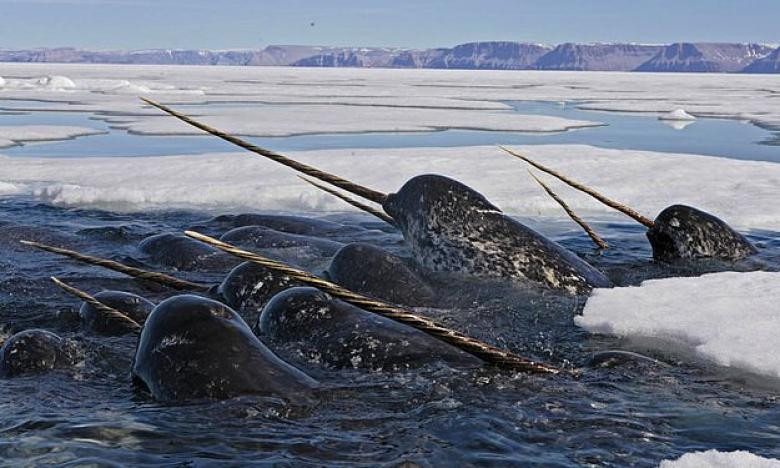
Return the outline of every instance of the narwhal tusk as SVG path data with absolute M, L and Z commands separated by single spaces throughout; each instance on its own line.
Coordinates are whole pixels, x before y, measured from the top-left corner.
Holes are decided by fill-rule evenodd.
M 118 310 L 108 306 L 101 302 L 91 295 L 82 290 L 76 288 L 65 283 L 54 277 L 50 277 L 54 283 L 66 292 L 82 300 L 90 305 L 100 312 L 113 319 L 121 321 L 129 325 L 134 331 L 138 331 L 143 327 L 138 322 Z
M 71 250 L 52 246 L 32 241 L 20 240 L 22 244 L 37 248 L 42 250 L 61 255 L 86 263 L 106 268 L 134 277 L 158 283 L 174 289 L 199 292 L 204 292 L 208 290 L 210 286 L 194 283 L 161 273 L 148 271 L 128 266 L 118 262 L 98 257 L 87 255 Z
M 589 236 L 600 249 L 608 249 L 609 247 L 608 243 L 601 238 L 588 224 L 569 207 L 567 203 L 556 194 L 550 187 L 537 177 L 529 170 L 530 175 L 548 194 L 552 198 L 560 205 L 573 221 L 575 221 Z
M 380 204 L 386 199 L 387 195 L 383 193 L 357 184 L 345 179 L 291 159 L 285 156 L 267 149 L 259 147 L 248 142 L 207 125 L 199 122 L 166 106 L 146 98 L 140 97 L 143 101 L 179 119 L 208 133 L 247 150 L 270 159 L 305 174 L 343 189 L 349 192 Z
M 318 288 L 340 299 L 369 311 L 415 328 L 488 362 L 503 367 L 528 372 L 555 374 L 560 373 L 561 369 L 522 357 L 467 336 L 438 324 L 430 319 L 418 315 L 406 309 L 395 306 L 358 294 L 306 272 L 251 252 L 242 250 L 234 246 L 193 231 L 185 231 L 186 235 L 215 247 L 240 258 L 256 263 Z
M 589 195 L 606 205 L 630 217 L 641 224 L 649 228 L 653 227 L 655 223 L 651 220 L 640 214 L 631 208 L 625 205 L 610 199 L 605 196 L 586 186 L 573 180 L 558 172 L 545 166 L 540 164 L 521 154 L 499 145 L 499 148 L 516 157 L 526 162 L 534 167 L 555 177 L 568 185 Z
M 393 226 L 395 226 L 395 221 L 390 216 L 383 212 L 351 198 L 335 190 L 302 176 L 297 176 L 306 182 L 336 197 L 357 208 L 375 216 Z

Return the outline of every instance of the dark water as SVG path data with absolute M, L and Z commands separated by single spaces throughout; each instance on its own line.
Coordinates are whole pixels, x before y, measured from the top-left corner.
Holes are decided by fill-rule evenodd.
M 80 305 L 55 287 L 48 278 L 52 274 L 92 293 L 108 288 L 136 292 L 158 303 L 172 292 L 21 246 L 18 239 L 39 240 L 163 271 L 135 249 L 139 241 L 149 235 L 203 224 L 212 214 L 189 212 L 123 214 L 51 207 L 24 197 L 0 198 L 0 319 L 6 334 L 40 326 L 80 342 L 86 356 L 82 365 L 73 369 L 0 381 L 0 464 L 12 466 L 48 463 L 110 465 L 243 465 L 253 463 L 328 465 L 350 464 L 395 466 L 406 461 L 424 465 L 649 465 L 695 450 L 747 450 L 766 457 L 780 457 L 780 384 L 698 361 L 678 350 L 656 351 L 648 344 L 589 334 L 572 324 L 585 299 L 497 284 L 476 283 L 460 278 L 431 278 L 449 300 L 448 308 L 419 310 L 463 332 L 539 360 L 565 367 L 581 367 L 595 350 L 624 349 L 648 354 L 661 363 L 633 362 L 611 368 L 586 368 L 581 378 L 531 376 L 488 369 L 465 371 L 440 367 L 397 373 L 329 369 L 300 357 L 294 346 L 274 346 L 276 352 L 325 384 L 312 407 L 295 407 L 251 395 L 222 402 L 197 402 L 176 406 L 160 405 L 130 386 L 129 367 L 136 339 L 86 336 L 70 318 Z M 511 102 L 518 112 L 600 121 L 608 125 L 551 135 L 451 130 L 420 133 L 379 133 L 250 139 L 279 151 L 333 148 L 579 143 L 618 148 L 681 152 L 780 162 L 780 149 L 767 145 L 774 135 L 753 125 L 728 120 L 700 119 L 682 131 L 669 128 L 653 116 L 592 112 L 550 103 Z M 523 220 L 574 250 L 622 285 L 637 284 L 647 278 L 692 275 L 721 270 L 780 270 L 780 236 L 773 232 L 748 233 L 761 250 L 757 258 L 734 265 L 711 264 L 670 269 L 653 264 L 643 230 L 632 224 L 596 224 L 614 248 L 602 255 L 594 253 L 587 238 L 562 221 Z M 134 136 L 81 113 L 36 112 L 25 115 L 0 115 L 0 125 L 80 125 L 105 130 L 107 134 L 42 145 L 27 145 L 0 151 L 18 157 L 138 156 L 233 151 L 233 147 L 210 137 Z M 353 237 L 408 255 L 399 235 L 362 216 L 346 215 L 330 218 L 365 228 Z M 264 252 L 320 273 L 329 259 L 309 256 L 294 248 Z M 220 268 L 173 273 L 196 282 L 219 282 L 227 271 Z M 249 317 L 258 311 L 241 311 Z
M 780 162 L 780 149 L 777 134 L 742 121 L 721 119 L 700 119 L 681 130 L 675 130 L 652 115 L 601 112 L 578 110 L 575 102 L 564 105 L 549 102 L 513 101 L 508 103 L 519 113 L 558 116 L 566 118 L 603 122 L 605 126 L 579 129 L 560 133 L 527 133 L 444 129 L 432 132 L 327 134 L 264 138 L 246 138 L 254 143 L 281 151 L 323 149 L 358 148 L 437 147 L 504 144 L 509 145 L 544 144 L 585 144 L 611 148 L 699 154 L 749 160 L 758 160 Z M 150 156 L 235 151 L 234 146 L 209 136 L 142 136 L 130 134 L 120 129 L 113 129 L 106 123 L 87 113 L 61 112 L 34 112 L 27 115 L 0 115 L 0 125 L 74 125 L 104 130 L 107 134 L 41 145 L 32 144 L 2 150 L 3 154 L 15 156 L 56 157 L 128 156 Z M 28 102 L 0 101 L 0 105 L 9 108 L 27 108 Z M 183 109 L 195 114 L 206 106 L 182 106 Z M 261 119 L 263 105 L 255 104 Z M 222 104 L 222 106 L 248 106 L 238 103 Z M 38 103 L 28 108 L 34 109 L 42 104 Z
M 289 347 L 274 347 L 279 354 L 321 381 L 325 387 L 311 407 L 289 407 L 277 401 L 248 396 L 220 402 L 198 402 L 177 406 L 160 405 L 132 388 L 128 374 L 135 338 L 101 338 L 83 334 L 68 318 L 79 303 L 62 293 L 47 279 L 53 274 L 93 294 L 102 289 L 123 289 L 158 301 L 174 293 L 19 245 L 22 238 L 62 245 L 162 271 L 135 249 L 139 241 L 150 234 L 204 224 L 209 214 L 190 212 L 124 214 L 52 207 L 22 197 L 0 199 L 0 319 L 8 333 L 39 326 L 80 341 L 86 353 L 83 365 L 73 369 L 0 381 L 0 460 L 8 466 L 49 463 L 96 464 L 241 465 L 260 462 L 316 466 L 348 464 L 394 466 L 406 461 L 423 465 L 514 465 L 573 466 L 577 465 L 650 466 L 693 450 L 748 450 L 766 457 L 780 457 L 780 385 L 719 368 L 673 351 L 651 351 L 644 345 L 586 333 L 572 324 L 574 315 L 581 310 L 583 299 L 501 285 L 454 282 L 442 288 L 458 299 L 451 308 L 420 310 L 464 332 L 531 357 L 565 367 L 581 367 L 593 351 L 623 348 L 648 354 L 662 363 L 634 362 L 611 368 L 588 368 L 580 378 L 531 376 L 488 369 L 465 371 L 439 367 L 399 373 L 332 370 L 301 358 Z M 669 269 L 650 263 L 650 251 L 640 227 L 619 223 L 595 225 L 614 247 L 602 256 L 593 252 L 589 240 L 567 224 L 524 219 L 587 258 L 620 284 L 636 284 L 644 278 L 694 274 L 725 269 L 779 269 L 780 235 L 772 232 L 750 232 L 751 239 L 762 248 L 758 258 L 735 265 L 713 264 L 694 269 Z M 375 229 L 384 226 L 357 214 L 330 219 L 367 228 L 354 236 L 404 254 L 399 234 Z M 301 258 L 298 250 L 269 252 L 318 272 L 328 259 Z M 173 273 L 202 283 L 218 281 L 226 272 L 220 269 Z M 479 297 L 475 306 L 468 296 Z

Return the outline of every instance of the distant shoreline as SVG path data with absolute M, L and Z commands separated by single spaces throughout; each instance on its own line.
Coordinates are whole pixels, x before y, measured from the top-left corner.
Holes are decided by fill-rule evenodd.
M 554 46 L 521 42 L 498 41 L 464 43 L 450 48 L 415 49 L 384 47 L 350 47 L 273 45 L 260 49 L 212 50 L 184 49 L 153 49 L 126 51 L 93 51 L 66 47 L 11 50 L 0 48 L 0 62 L 23 63 L 73 63 L 161 65 L 298 66 L 302 67 L 361 68 L 516 70 L 676 72 L 695 73 L 780 73 L 780 47 L 751 43 L 674 43 L 669 45 L 625 43 L 596 43 L 590 44 L 566 43 Z

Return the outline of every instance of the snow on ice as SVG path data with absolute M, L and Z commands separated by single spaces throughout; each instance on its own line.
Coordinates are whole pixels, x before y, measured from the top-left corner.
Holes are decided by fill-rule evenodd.
M 685 454 L 677 460 L 666 460 L 662 461 L 659 468 L 780 468 L 780 460 L 761 457 L 746 451 L 723 452 L 715 450 L 709 450 L 702 452 L 694 452 Z
M 725 367 L 731 367 L 775 378 L 780 377 L 780 356 L 776 348 L 777 332 L 780 328 L 780 315 L 777 308 L 780 303 L 780 272 L 748 272 L 750 273 L 724 272 L 689 278 L 670 278 L 645 281 L 641 286 L 594 290 L 587 302 L 582 315 L 575 318 L 575 323 L 591 332 L 620 336 L 658 339 L 657 345 L 665 348 L 670 342 L 691 350 L 699 356 Z

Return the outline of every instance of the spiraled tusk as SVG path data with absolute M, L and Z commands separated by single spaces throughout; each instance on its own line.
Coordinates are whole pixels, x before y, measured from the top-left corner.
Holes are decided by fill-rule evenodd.
M 601 238 L 587 223 L 570 208 L 566 202 L 550 189 L 550 187 L 537 177 L 529 170 L 529 174 L 564 210 L 568 214 L 570 218 L 583 228 L 583 229 L 600 249 L 608 249 L 609 247 L 608 243 Z
M 554 374 L 561 373 L 561 369 L 521 357 L 510 352 L 482 342 L 436 323 L 430 319 L 417 315 L 406 309 L 395 306 L 358 294 L 306 272 L 251 252 L 245 251 L 226 243 L 193 231 L 185 231 L 186 235 L 238 257 L 261 265 L 318 288 L 340 299 L 369 311 L 415 328 L 488 362 L 503 367 L 528 372 Z
M 222 131 L 197 121 L 166 106 L 141 96 L 142 101 L 208 133 L 247 150 L 275 161 L 302 173 L 331 184 L 376 203 L 382 204 L 388 195 L 366 187 L 291 159 L 285 156 L 267 149 L 259 147 Z
M 630 217 L 641 224 L 649 228 L 654 227 L 654 221 L 643 216 L 631 208 L 625 205 L 610 199 L 605 196 L 586 186 L 569 178 L 558 172 L 532 160 L 528 157 L 500 145 L 498 147 L 508 153 L 526 162 L 534 167 L 555 177 L 568 185 L 589 195 L 606 205 Z
M 82 290 L 78 289 L 63 282 L 57 278 L 53 276 L 49 278 L 58 286 L 66 292 L 80 299 L 89 304 L 97 310 L 111 318 L 124 322 L 132 327 L 134 331 L 138 331 L 143 327 L 138 322 L 118 310 L 104 304 L 91 295 Z
M 152 281 L 174 289 L 201 292 L 206 292 L 210 287 L 184 280 L 162 273 L 148 271 L 128 266 L 118 262 L 102 258 L 84 254 L 71 250 L 52 246 L 36 242 L 24 240 L 20 240 L 20 243 L 53 253 L 61 255 L 86 263 L 106 268 L 134 277 Z
M 375 216 L 376 217 L 386 222 L 392 226 L 395 226 L 395 221 L 388 215 L 383 212 L 364 204 L 345 195 L 335 190 L 313 181 L 303 176 L 298 176 L 299 178 L 312 185 L 336 197 L 357 208 Z

